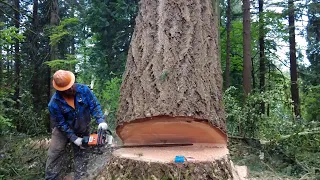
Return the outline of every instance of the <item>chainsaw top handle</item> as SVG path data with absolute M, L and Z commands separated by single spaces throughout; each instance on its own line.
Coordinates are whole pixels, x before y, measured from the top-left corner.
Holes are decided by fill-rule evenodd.
M 107 139 L 107 135 L 111 135 L 112 137 L 112 133 L 109 129 L 105 130 L 101 129 L 103 128 L 99 128 L 97 135 L 98 133 L 98 145 L 100 145 L 104 144 Z

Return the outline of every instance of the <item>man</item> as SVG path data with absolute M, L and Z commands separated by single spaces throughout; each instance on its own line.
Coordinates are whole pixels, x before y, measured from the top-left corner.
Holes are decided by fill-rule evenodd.
M 46 171 L 45 175 L 47 180 L 58 179 L 59 175 L 61 171 L 66 151 L 66 146 L 69 141 L 72 145 L 74 156 L 75 179 L 79 179 L 86 175 L 86 169 L 88 161 L 88 155 L 82 145 L 82 137 L 90 135 L 89 126 L 91 120 L 91 116 L 93 116 L 98 124 L 98 129 L 101 128 L 105 130 L 108 128 L 107 124 L 104 120 L 104 116 L 101 109 L 100 105 L 92 91 L 85 85 L 77 83 L 75 83 L 75 76 L 71 71 L 59 70 L 53 75 L 53 86 L 56 90 L 55 94 L 52 97 L 48 105 L 51 119 L 54 125 L 46 164 Z

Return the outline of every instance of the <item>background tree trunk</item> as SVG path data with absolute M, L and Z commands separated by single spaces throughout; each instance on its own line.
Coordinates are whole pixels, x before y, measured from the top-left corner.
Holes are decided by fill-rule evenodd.
M 288 0 L 289 16 L 289 35 L 290 55 L 290 66 L 291 86 L 291 94 L 294 107 L 294 113 L 296 117 L 300 117 L 300 108 L 299 98 L 298 79 L 297 81 L 298 75 L 297 68 L 296 51 L 295 32 L 295 22 L 294 17 L 295 19 L 294 12 L 294 1 L 292 0 Z
M 250 29 L 251 31 L 250 18 L 250 0 L 243 0 L 243 59 L 244 57 L 243 64 L 243 85 L 245 96 L 246 96 L 250 93 L 251 89 L 251 34 Z
M 227 35 L 226 44 L 226 61 L 225 78 L 225 89 L 227 89 L 230 85 L 230 62 L 231 44 L 230 38 L 231 26 L 231 0 L 227 0 L 227 9 L 226 14 L 227 18 L 226 31 Z
M 58 0 L 50 0 L 50 17 L 49 15 L 50 25 L 53 26 L 57 26 L 59 23 L 59 13 Z M 50 48 L 50 61 L 57 59 L 57 45 L 51 45 Z M 48 90 L 49 99 L 50 101 L 52 87 L 51 76 L 51 71 L 49 67 L 48 72 L 48 85 L 49 89 Z
M 16 102 L 16 108 L 19 109 L 20 107 L 20 103 L 19 99 L 20 93 L 20 67 L 21 63 L 20 56 L 20 44 L 19 39 L 15 39 L 15 44 L 14 49 L 15 55 L 14 53 L 15 67 L 15 81 L 14 79 L 15 84 L 15 88 L 14 99 Z M 20 25 L 20 11 L 19 13 L 20 6 L 20 2 L 19 0 L 15 0 L 14 3 L 15 8 L 14 15 L 15 28 L 19 29 L 17 31 L 19 31 Z M 16 32 L 18 33 L 20 32 Z M 18 127 L 17 128 L 18 130 Z
M 41 62 L 38 55 L 39 48 L 38 41 L 39 40 L 38 35 L 39 37 L 38 30 L 39 23 L 38 10 L 38 0 L 33 0 L 33 14 L 32 29 L 34 33 L 30 33 L 30 37 L 31 47 L 30 55 L 31 63 L 33 64 L 33 68 L 34 72 L 32 75 L 32 86 L 31 90 L 33 97 L 33 105 L 35 109 L 40 109 L 41 99 L 41 95 L 39 87 L 40 83 L 39 78 L 39 74 Z
M 254 64 L 254 57 L 252 57 L 251 60 L 251 73 L 252 85 L 253 93 L 256 87 L 255 73 Z
M 0 44 L 0 87 L 2 87 L 3 83 L 4 76 L 3 75 L 3 62 L 2 51 L 2 47 Z M 1 27 L 0 29 L 1 31 Z
M 264 32 L 264 21 L 263 8 L 263 4 L 264 4 L 263 0 L 260 0 L 258 1 L 259 5 L 259 44 L 260 70 L 260 92 L 264 92 L 265 90 L 265 53 Z M 263 102 L 261 102 L 261 113 L 264 114 L 265 112 L 265 103 Z
M 3 53 L 2 55 L 3 51 L 2 53 L 3 48 L 1 44 L 0 45 L 0 85 L 1 89 L 4 81 L 4 76 L 3 72 L 4 66 Z M 0 21 L 2 18 L 2 14 L 0 11 Z M 2 27 L 0 27 L 0 29 L 1 31 Z M 0 7 L 1 9 L 1 4 Z
M 0 87 L 2 88 L 4 81 L 4 67 L 5 69 L 4 64 L 3 52 L 3 44 L 0 44 Z M 4 22 L 4 20 L 3 15 L 4 15 L 2 11 L 0 11 L 0 21 L 3 22 Z M 4 5 L 0 4 L 0 8 L 3 8 L 3 6 Z M 2 30 L 2 27 L 0 27 L 0 30 Z
M 58 0 L 50 0 L 49 5 L 50 12 L 49 17 L 50 25 L 53 26 L 57 26 L 59 23 L 59 13 Z M 48 89 L 47 92 L 48 102 L 50 101 L 53 89 L 52 86 L 51 73 L 51 69 L 52 68 L 48 67 L 47 80 L 47 85 Z M 57 59 L 57 45 L 51 45 L 50 48 L 50 57 L 49 61 L 51 61 Z M 50 131 L 52 124 L 47 124 L 48 133 Z M 51 120 L 50 122 L 52 123 Z

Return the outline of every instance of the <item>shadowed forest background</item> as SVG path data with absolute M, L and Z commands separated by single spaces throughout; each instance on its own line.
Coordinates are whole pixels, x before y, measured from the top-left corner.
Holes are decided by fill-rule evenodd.
M 251 175 L 257 178 L 270 177 L 296 179 L 320 179 L 320 31 L 320 0 L 295 1 L 291 0 L 281 1 L 214 0 L 214 4 L 220 7 L 220 54 L 224 80 L 223 99 L 227 114 L 227 128 L 230 139 L 230 149 L 232 157 L 235 162 L 249 167 Z M 0 0 L 0 164 L 0 179 L 30 179 L 43 177 L 46 149 L 31 147 L 29 142 L 49 137 L 51 129 L 47 105 L 54 91 L 51 85 L 53 73 L 60 68 L 75 72 L 77 82 L 87 84 L 94 92 L 102 106 L 110 128 L 114 131 L 122 76 L 139 6 L 136 0 Z

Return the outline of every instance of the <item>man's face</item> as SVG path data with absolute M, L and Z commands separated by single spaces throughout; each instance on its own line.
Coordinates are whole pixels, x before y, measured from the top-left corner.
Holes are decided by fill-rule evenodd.
M 68 90 L 62 91 L 59 92 L 64 96 L 71 97 L 75 96 L 76 92 L 76 88 L 74 83 L 73 86 L 71 86 Z

